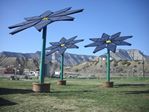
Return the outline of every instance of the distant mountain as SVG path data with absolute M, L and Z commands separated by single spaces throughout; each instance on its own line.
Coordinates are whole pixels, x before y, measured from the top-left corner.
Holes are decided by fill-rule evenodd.
M 0 66 L 16 65 L 17 66 L 19 64 L 23 65 L 25 68 L 27 65 L 27 68 L 37 68 L 39 65 L 40 56 L 40 52 L 38 51 L 34 53 L 25 53 L 7 52 L 5 51 L 0 53 Z M 144 59 L 145 60 L 149 60 L 149 56 L 143 54 L 140 50 L 134 49 L 125 50 L 123 49 L 117 49 L 116 53 L 111 52 L 111 58 L 118 61 L 119 60 L 126 60 L 130 61 L 135 60 L 140 60 Z M 72 66 L 80 64 L 84 62 L 91 61 L 93 61 L 99 58 L 97 56 L 83 55 L 73 54 L 69 53 L 65 53 L 64 58 L 64 65 L 68 66 Z M 51 63 L 49 62 L 56 63 L 60 64 L 60 58 L 61 58 L 59 53 L 57 52 L 55 53 L 51 54 L 53 55 L 46 56 L 46 63 Z M 106 54 L 102 55 L 99 57 L 106 57 Z
M 116 53 L 110 52 L 112 60 L 111 61 L 110 60 L 111 64 L 110 68 L 111 76 L 126 76 L 124 77 L 133 76 L 140 76 L 142 77 L 144 72 L 145 77 L 146 76 L 149 76 L 149 67 L 148 69 L 149 63 L 149 56 L 148 56 L 144 54 L 139 50 L 135 49 L 123 50 L 125 49 L 117 49 Z M 69 73 L 75 74 L 79 74 L 79 76 L 86 77 L 91 77 L 91 78 L 96 76 L 97 77 L 105 77 L 106 75 L 106 61 L 104 60 L 98 62 L 97 60 L 95 61 L 89 62 L 85 62 L 78 65 L 74 66 L 70 68 L 66 68 L 65 71 L 67 71 L 67 72 L 69 76 Z M 106 58 L 106 54 L 102 55 L 99 57 Z M 144 63 L 143 61 L 144 59 Z
M 23 53 L 9 52 L 5 51 L 0 53 L 0 66 L 15 65 L 19 63 L 23 65 L 26 64 L 26 67 L 27 66 L 35 66 L 39 65 L 40 53 L 38 50 L 36 53 Z M 97 57 L 93 56 L 85 55 L 80 55 L 68 53 L 65 53 L 64 58 L 64 65 L 69 66 L 71 66 L 79 64 L 87 61 L 91 61 L 95 59 Z M 53 55 L 46 56 L 46 63 L 53 62 L 53 63 L 57 62 L 55 63 L 60 63 L 60 54 L 56 52 L 56 53 L 51 54 Z M 27 64 L 28 62 L 30 64 L 28 65 Z
M 149 56 L 148 56 L 144 54 L 139 50 L 137 49 L 132 49 L 126 50 L 122 49 L 118 49 L 117 48 L 116 53 L 110 52 L 111 58 L 118 61 L 119 60 L 126 60 L 131 61 L 136 60 L 140 60 L 144 59 L 145 60 L 149 60 Z M 100 56 L 102 57 L 106 57 L 106 54 L 102 55 Z
M 64 65 L 69 66 L 77 65 L 78 64 L 88 61 L 92 61 L 96 59 L 97 57 L 96 56 L 84 55 L 73 54 L 69 53 L 65 53 L 64 56 Z M 49 60 L 53 62 L 57 62 L 60 63 L 61 57 L 59 53 L 57 52 L 55 53 L 53 53 L 53 54 L 46 57 L 46 62 L 49 62 Z
M 40 54 L 40 52 L 38 51 L 35 53 L 19 53 L 6 51 L 2 51 L 4 52 L 0 52 L 0 56 L 12 57 L 21 58 L 34 58 L 32 57 L 37 58 L 38 58 Z

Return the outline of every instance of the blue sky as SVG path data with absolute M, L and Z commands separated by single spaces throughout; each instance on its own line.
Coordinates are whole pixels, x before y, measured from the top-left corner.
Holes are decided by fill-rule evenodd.
M 138 49 L 145 53 L 149 55 L 149 24 L 149 0 L 0 0 L 0 15 L 1 13 L 0 20 L 1 18 L 0 25 L 0 52 L 3 51 L 19 52 L 28 53 L 40 51 L 42 46 L 42 41 L 41 37 L 42 33 L 38 32 L 34 27 L 28 29 L 14 35 L 13 36 L 9 34 L 12 30 L 8 29 L 8 27 L 17 23 L 24 21 L 24 17 L 37 16 L 47 10 L 55 11 L 61 9 L 68 7 L 72 7 L 72 9 L 78 9 L 82 8 L 85 10 L 81 13 L 70 15 L 76 18 L 74 21 L 55 22 L 49 25 L 48 24 L 47 37 L 47 41 L 46 46 L 48 47 L 50 42 L 59 41 L 61 37 L 69 38 L 77 35 L 79 39 L 85 39 L 85 41 L 81 43 L 77 44 L 80 48 L 78 49 L 67 50 L 67 52 L 82 54 L 93 55 L 94 48 L 84 48 L 84 44 L 85 45 L 91 42 L 89 38 L 101 37 L 102 33 L 113 34 L 119 32 L 123 32 L 120 34 L 124 36 L 131 35 L 134 37 L 126 41 L 132 43 L 132 46 L 121 46 L 117 48 L 126 49 Z M 94 55 L 99 55 L 106 52 L 106 50 L 102 50 Z

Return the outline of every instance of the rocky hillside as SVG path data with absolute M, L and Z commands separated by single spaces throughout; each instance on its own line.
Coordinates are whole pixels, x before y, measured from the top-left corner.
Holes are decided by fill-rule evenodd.
M 149 67 L 148 69 L 149 63 L 147 61 L 143 61 L 145 62 L 139 60 L 131 61 L 123 60 L 119 61 L 111 60 L 111 65 L 110 67 L 111 71 L 111 75 L 112 77 L 123 76 L 127 77 L 128 76 L 137 76 L 141 77 L 145 76 L 149 76 Z M 90 62 L 85 62 L 78 65 L 74 66 L 70 68 L 65 68 L 65 72 L 68 77 L 71 74 L 80 74 L 77 76 L 90 77 L 105 77 L 106 75 L 106 61 L 104 61 L 100 63 L 97 61 L 94 61 Z
M 145 55 L 140 51 L 136 49 L 132 49 L 128 50 L 119 49 L 115 52 L 117 53 L 109 53 L 111 54 L 111 58 L 113 59 L 111 63 L 111 72 L 123 72 L 125 73 L 129 71 L 133 73 L 133 69 L 137 69 L 135 71 L 139 72 L 140 71 L 141 73 L 142 67 L 141 69 L 143 60 L 146 62 L 145 68 L 148 73 L 149 57 L 149 56 Z M 80 74 L 87 74 L 91 75 L 92 74 L 105 73 L 106 70 L 105 65 L 105 61 L 101 62 L 103 63 L 98 63 L 98 58 L 97 56 L 81 55 L 66 53 L 65 52 L 64 60 L 65 68 L 66 66 L 65 72 L 77 72 Z M 39 69 L 40 52 L 32 53 L 24 53 L 6 52 L 1 52 L 0 55 L 0 67 L 3 68 L 12 65 L 16 68 L 19 68 L 21 65 L 21 68 L 25 69 L 36 70 L 38 67 Z M 51 54 L 53 55 L 46 56 L 46 63 L 51 67 L 47 67 L 47 68 L 51 75 L 52 74 L 57 70 L 59 71 L 60 58 L 60 54 L 56 52 L 57 53 Z M 100 56 L 101 57 L 100 60 L 102 57 L 106 57 L 105 54 Z
M 33 68 L 36 68 L 34 67 L 39 66 L 40 52 L 32 53 L 23 53 L 7 52 L 5 51 L 0 53 L 0 66 L 1 66 L 5 67 L 3 66 L 15 65 L 20 64 L 24 66 L 29 66 Z M 91 61 L 95 59 L 96 58 L 95 56 L 81 55 L 66 53 L 65 52 L 64 60 L 65 58 L 64 65 L 69 66 L 71 66 L 79 64 L 87 61 Z M 46 63 L 54 62 L 59 63 L 60 61 L 60 54 L 56 52 L 57 53 L 51 54 L 53 55 L 46 56 Z
M 95 60 L 97 57 L 96 56 L 82 55 L 67 53 L 65 53 L 64 58 L 64 65 L 67 66 L 72 66 L 77 65 L 81 63 Z M 59 53 L 57 52 L 55 53 L 53 53 L 53 54 L 46 57 L 46 61 L 48 64 L 49 60 L 53 62 L 57 62 L 60 63 L 61 57 Z
M 122 49 L 118 49 L 117 48 L 116 53 L 110 52 L 111 58 L 117 61 L 122 60 L 132 61 L 135 60 L 140 60 L 144 59 L 145 60 L 149 60 L 149 56 L 146 55 L 141 52 L 140 50 L 136 49 L 132 49 L 126 50 Z M 102 55 L 100 56 L 102 57 L 106 57 L 106 54 Z
M 30 68 L 37 68 L 39 65 L 40 53 L 39 51 L 34 53 L 24 53 L 6 52 L 5 51 L 0 53 L 0 66 L 4 66 L 21 64 L 25 67 Z M 115 52 L 117 53 L 109 53 L 111 54 L 111 58 L 117 61 L 122 60 L 132 61 L 133 60 L 140 60 L 144 59 L 145 60 L 149 60 L 149 56 L 143 54 L 140 50 L 134 49 L 125 50 L 123 49 L 119 49 Z M 81 55 L 66 53 L 65 52 L 64 61 L 65 59 L 64 64 L 66 66 L 72 66 L 80 64 L 85 62 L 97 60 L 98 58 L 97 56 Z M 51 62 L 56 63 L 60 63 L 60 54 L 56 52 L 57 53 L 51 54 L 53 55 L 46 56 L 46 63 L 50 63 Z M 105 57 L 105 53 L 104 55 L 99 56 L 101 57 Z

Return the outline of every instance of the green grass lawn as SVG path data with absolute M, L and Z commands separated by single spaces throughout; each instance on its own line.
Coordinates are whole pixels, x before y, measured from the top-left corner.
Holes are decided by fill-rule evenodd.
M 120 78 L 112 79 L 113 82 L 114 80 L 114 87 L 112 88 L 103 88 L 99 86 L 101 83 L 105 81 L 105 79 L 99 79 L 101 80 L 93 79 L 67 79 L 67 85 L 65 86 L 60 86 L 56 85 L 56 79 L 46 79 L 46 82 L 50 82 L 51 84 L 51 92 L 49 93 L 35 93 L 31 91 L 32 85 L 32 83 L 36 81 L 37 80 L 31 80 L 25 81 L 21 80 L 17 81 L 12 81 L 4 78 L 0 78 L 0 112 L 149 112 L 149 78 Z

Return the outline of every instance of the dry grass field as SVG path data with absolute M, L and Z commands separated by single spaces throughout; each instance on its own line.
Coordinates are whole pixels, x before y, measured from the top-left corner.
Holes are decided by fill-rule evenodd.
M 15 81 L 9 80 L 5 78 L 0 78 L 0 112 L 148 112 L 149 108 L 149 78 L 120 78 L 112 79 L 112 81 L 114 81 L 114 85 L 115 84 L 113 88 L 103 88 L 99 86 L 103 81 L 104 83 L 105 79 L 99 79 L 101 80 L 93 79 L 67 79 L 67 85 L 65 86 L 60 86 L 56 85 L 56 83 L 57 79 L 46 79 L 46 82 L 50 82 L 51 84 L 51 92 L 49 93 L 35 93 L 31 90 L 33 81 L 34 82 L 38 80 L 21 80 Z

